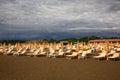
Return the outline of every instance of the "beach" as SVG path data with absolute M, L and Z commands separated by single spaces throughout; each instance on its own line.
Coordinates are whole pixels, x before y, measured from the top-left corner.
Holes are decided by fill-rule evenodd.
M 119 71 L 120 65 L 120 60 L 116 61 L 107 60 L 103 60 L 99 61 L 93 58 L 89 58 L 84 60 L 73 59 L 71 60 L 63 58 L 55 58 L 39 57 L 21 56 L 6 56 L 0 55 L 0 80 L 119 80 L 120 78 L 120 69 Z

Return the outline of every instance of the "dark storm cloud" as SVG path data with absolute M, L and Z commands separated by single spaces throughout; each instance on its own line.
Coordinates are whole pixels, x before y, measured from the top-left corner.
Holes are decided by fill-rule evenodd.
M 119 3 L 113 4 L 110 6 L 109 11 L 114 11 L 112 12 L 116 11 L 120 11 L 120 0 Z
M 119 32 L 120 30 L 120 6 L 120 0 L 0 0 L 0 30 L 2 34 L 6 33 L 7 32 L 11 32 L 9 33 L 13 35 L 18 33 L 16 32 L 21 32 L 25 31 L 26 32 L 32 30 L 38 31 L 39 32 L 43 31 L 48 32 L 69 32 L 74 30 L 75 31 L 85 31 L 89 32 L 100 31 L 104 31 Z M 13 30 L 16 33 L 12 33 Z M 36 33 L 36 35 L 38 34 L 40 33 Z
M 0 0 L 0 4 L 12 3 L 13 3 L 17 0 Z

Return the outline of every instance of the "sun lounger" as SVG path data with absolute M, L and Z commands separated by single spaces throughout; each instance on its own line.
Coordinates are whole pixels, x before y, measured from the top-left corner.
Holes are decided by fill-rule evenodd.
M 120 58 L 120 53 L 114 53 L 113 56 L 108 57 L 109 60 L 113 60 L 111 59 L 115 60 Z
M 100 60 L 101 59 L 105 59 L 107 54 L 107 52 L 105 51 L 103 52 L 101 52 L 98 56 L 94 56 L 92 57 Z
M 69 59 L 77 58 L 79 54 L 78 52 L 74 52 L 70 55 L 66 55 L 66 58 Z

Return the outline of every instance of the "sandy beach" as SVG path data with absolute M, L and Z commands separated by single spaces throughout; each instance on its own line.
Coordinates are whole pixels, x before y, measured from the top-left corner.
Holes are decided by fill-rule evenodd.
M 83 60 L 79 60 L 75 59 L 70 60 L 63 58 L 55 58 L 37 57 L 19 56 L 6 56 L 0 55 L 0 80 L 119 80 L 120 78 L 120 69 L 119 71 L 120 65 L 120 60 L 116 61 L 111 61 L 103 60 L 99 61 L 92 58 L 87 59 Z

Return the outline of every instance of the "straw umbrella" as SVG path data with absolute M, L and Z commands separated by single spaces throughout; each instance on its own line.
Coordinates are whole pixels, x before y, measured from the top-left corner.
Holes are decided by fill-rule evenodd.
M 60 42 L 61 47 L 63 50 L 64 46 L 63 42 Z
M 107 40 L 104 45 L 104 47 L 105 51 L 109 52 L 109 42 Z
M 5 43 L 3 43 L 2 47 L 3 45 L 3 49 L 6 49 L 7 47 Z
M 76 50 L 77 51 L 81 50 L 80 49 L 79 46 L 79 41 L 77 41 Z

